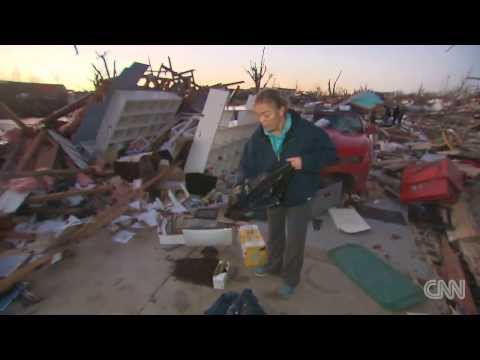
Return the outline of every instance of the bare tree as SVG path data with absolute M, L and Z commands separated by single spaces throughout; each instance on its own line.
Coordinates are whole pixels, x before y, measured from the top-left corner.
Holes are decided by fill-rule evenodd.
M 265 88 L 273 76 L 273 74 L 269 74 L 266 80 L 262 86 L 262 82 L 267 72 L 267 68 L 264 61 L 265 46 L 262 51 L 262 55 L 260 65 L 251 61 L 250 64 L 250 68 L 245 70 L 255 85 L 255 92 L 258 93 L 260 89 Z
M 102 82 L 106 80 L 102 73 L 95 65 L 96 64 L 92 64 L 92 66 L 94 70 L 94 79 L 91 80 L 93 83 L 96 90 L 102 83 Z M 108 80 L 112 79 L 106 58 L 106 52 L 102 53 L 104 54 L 100 54 L 96 53 L 98 58 L 102 60 Z M 117 75 L 116 70 L 116 61 L 114 61 L 113 64 L 113 77 L 114 79 Z
M 342 70 L 341 70 L 338 75 L 333 85 L 333 89 L 331 86 L 331 81 L 329 78 L 328 83 L 328 91 L 330 96 L 335 96 L 335 93 L 336 85 L 342 73 Z

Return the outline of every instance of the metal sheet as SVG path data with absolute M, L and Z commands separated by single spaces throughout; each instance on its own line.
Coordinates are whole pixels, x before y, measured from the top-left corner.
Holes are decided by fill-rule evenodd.
M 0 197 L 0 213 L 10 214 L 15 212 L 21 205 L 29 194 L 31 192 L 19 192 L 12 190 L 6 190 Z
M 74 144 L 64 137 L 52 130 L 49 130 L 48 133 L 55 141 L 59 143 L 62 148 L 65 152 L 75 164 L 77 166 L 81 169 L 85 169 L 89 167 L 86 161 L 76 148 Z

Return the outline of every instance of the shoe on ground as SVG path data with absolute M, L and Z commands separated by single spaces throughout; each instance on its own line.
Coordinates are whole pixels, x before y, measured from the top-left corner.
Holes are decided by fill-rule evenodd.
M 283 284 L 278 290 L 277 292 L 279 296 L 283 299 L 289 299 L 295 292 L 295 288 L 286 284 Z

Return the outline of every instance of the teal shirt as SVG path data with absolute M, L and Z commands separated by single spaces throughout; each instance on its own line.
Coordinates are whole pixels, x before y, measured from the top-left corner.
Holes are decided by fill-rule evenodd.
M 278 160 L 279 156 L 280 158 L 280 152 L 281 154 L 283 144 L 287 133 L 290 129 L 292 124 L 292 119 L 290 113 L 287 113 L 285 123 L 283 128 L 280 134 L 279 135 L 275 135 L 271 132 L 266 130 L 264 130 L 264 132 L 268 137 L 272 145 L 274 151 Z

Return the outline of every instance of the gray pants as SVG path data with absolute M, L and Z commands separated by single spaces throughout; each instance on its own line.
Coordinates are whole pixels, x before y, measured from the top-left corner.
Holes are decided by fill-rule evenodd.
M 267 210 L 268 222 L 269 229 L 267 245 L 269 260 L 267 267 L 268 271 L 280 274 L 286 284 L 293 287 L 297 286 L 300 281 L 300 276 L 303 265 L 305 244 L 308 224 L 311 219 L 311 199 L 305 203 L 301 205 L 293 207 L 275 207 Z

